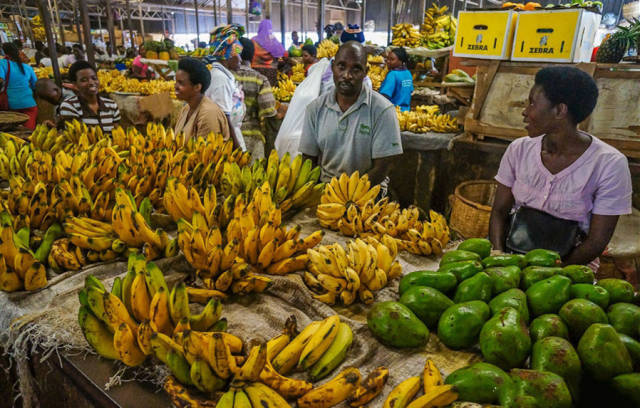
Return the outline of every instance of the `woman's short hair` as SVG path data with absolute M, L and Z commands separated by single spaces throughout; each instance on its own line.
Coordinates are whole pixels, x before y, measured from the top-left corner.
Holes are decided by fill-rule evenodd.
M 203 93 L 207 90 L 210 85 L 211 81 L 211 75 L 205 64 L 198 60 L 190 57 L 181 58 L 178 63 L 178 69 L 182 70 L 188 74 L 190 82 L 194 85 L 201 84 L 201 93 Z
M 535 80 L 535 84 L 541 87 L 547 99 L 555 105 L 562 103 L 568 106 L 568 111 L 572 121 L 576 124 L 581 122 L 587 118 L 593 111 L 596 105 L 598 97 L 598 90 L 594 79 L 587 73 L 574 67 L 562 66 L 554 66 L 541 69 L 536 75 Z
M 71 65 L 69 69 L 68 74 L 69 79 L 73 82 L 77 82 L 77 73 L 81 70 L 87 69 L 91 69 L 95 72 L 97 72 L 94 66 L 88 62 L 84 60 L 78 60 Z
M 398 58 L 402 63 L 407 64 L 409 60 L 409 58 L 408 54 L 404 48 L 402 47 L 398 47 L 400 48 L 394 48 L 391 50 Z
M 306 45 L 304 45 L 301 49 L 314 57 L 318 56 L 317 55 L 317 49 L 314 45 L 308 44 Z

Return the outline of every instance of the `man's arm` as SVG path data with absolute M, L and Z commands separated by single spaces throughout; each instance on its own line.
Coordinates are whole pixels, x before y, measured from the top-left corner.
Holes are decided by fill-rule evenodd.
M 498 183 L 489 223 L 489 238 L 495 250 L 504 251 L 505 247 L 506 234 L 506 230 L 509 217 L 509 213 L 515 201 L 514 197 L 510 188 L 500 183 Z
M 563 262 L 566 265 L 575 264 L 582 265 L 587 264 L 602 254 L 610 240 L 614 232 L 619 216 L 617 215 L 604 215 L 592 214 L 589 232 L 585 240 L 571 252 Z
M 380 184 L 389 174 L 393 167 L 394 163 L 394 158 L 397 156 L 392 156 L 390 157 L 386 157 L 373 160 L 373 166 L 367 173 L 372 185 Z

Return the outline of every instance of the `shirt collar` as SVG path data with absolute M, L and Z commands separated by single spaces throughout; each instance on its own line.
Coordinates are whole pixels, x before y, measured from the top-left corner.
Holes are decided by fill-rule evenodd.
M 358 98 L 352 106 L 347 109 L 348 110 L 343 113 L 337 101 L 336 96 L 337 90 L 336 92 L 335 88 L 331 95 L 327 104 L 328 107 L 342 114 L 346 114 L 351 112 L 359 108 L 363 104 L 370 105 L 371 101 L 371 90 L 365 85 L 363 80 L 362 88 Z

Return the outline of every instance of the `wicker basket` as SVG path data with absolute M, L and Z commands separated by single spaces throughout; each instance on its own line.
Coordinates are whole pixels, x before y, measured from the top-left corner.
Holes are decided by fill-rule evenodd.
M 462 239 L 475 238 L 484 238 L 488 236 L 490 215 L 497 185 L 496 181 L 486 180 L 475 180 L 462 183 L 456 187 L 451 204 L 452 208 L 450 220 L 450 228 L 459 235 Z

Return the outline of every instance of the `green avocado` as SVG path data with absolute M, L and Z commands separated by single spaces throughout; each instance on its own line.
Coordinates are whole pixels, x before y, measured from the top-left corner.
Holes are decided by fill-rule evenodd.
M 580 298 L 589 300 L 595 303 L 599 306 L 605 311 L 609 303 L 609 294 L 605 288 L 596 285 L 585 283 L 571 285 L 570 292 L 572 298 Z
M 401 296 L 410 288 L 414 286 L 425 286 L 434 288 L 443 293 L 451 293 L 456 287 L 458 282 L 456 277 L 453 273 L 445 272 L 425 271 L 414 271 L 403 276 L 399 284 L 399 293 Z
M 572 299 L 562 306 L 558 314 L 568 326 L 570 335 L 573 340 L 578 341 L 588 327 L 595 323 L 609 323 L 607 316 L 604 311 L 596 304 L 586 299 Z
M 560 275 L 556 275 L 538 282 L 532 285 L 526 292 L 529 304 L 529 309 L 532 316 L 538 316 L 549 313 L 557 313 L 561 306 L 570 299 L 570 291 L 571 279 Z
M 522 289 L 526 291 L 530 287 L 535 283 L 553 276 L 558 274 L 562 269 L 558 267 L 531 266 L 530 266 L 522 270 L 522 278 L 521 285 Z
M 630 303 L 617 303 L 610 306 L 608 312 L 609 323 L 620 333 L 633 337 L 638 337 L 638 329 L 640 326 L 640 307 Z
M 559 273 L 570 278 L 574 284 L 578 284 L 582 283 L 587 284 L 591 284 L 595 281 L 595 276 L 593 270 L 589 267 L 585 265 L 568 265 L 563 268 Z
M 560 265 L 561 261 L 560 255 L 554 251 L 542 249 L 534 249 L 525 254 L 524 259 L 527 266 L 544 266 L 551 267 Z
M 391 347 L 404 348 L 424 346 L 428 342 L 429 334 L 429 330 L 415 315 L 409 308 L 400 303 L 391 301 L 375 303 L 367 314 L 367 323 L 370 330 L 379 341 L 386 345 Z
M 492 247 L 491 243 L 489 240 L 482 238 L 472 238 L 464 241 L 456 248 L 459 250 L 464 250 L 477 253 L 481 259 L 488 257 L 490 255 Z
M 488 302 L 491 299 L 493 282 L 489 276 L 485 272 L 480 272 L 473 276 L 463 281 L 459 284 L 456 290 L 453 301 L 456 303 L 460 303 L 475 300 L 480 300 L 484 302 Z
M 612 380 L 612 385 L 615 391 L 630 402 L 634 406 L 640 406 L 640 373 L 632 373 L 628 374 L 624 374 L 616 376 Z
M 507 291 L 507 290 L 519 287 L 521 275 L 521 269 L 513 264 L 512 266 L 500 267 L 494 267 L 485 269 L 484 272 L 490 276 L 493 282 L 493 291 L 494 295 Z
M 638 367 L 640 367 L 640 342 L 631 337 L 624 334 L 618 333 L 620 339 L 625 346 L 634 364 Z
M 485 323 L 480 333 L 479 340 L 480 347 L 484 360 L 503 369 L 509 369 L 522 366 L 529 355 L 531 348 L 531 341 L 526 323 L 519 311 L 510 307 L 506 307 L 500 311 Z
M 518 311 L 526 323 L 529 323 L 529 314 L 526 295 L 521 289 L 514 288 L 506 291 L 493 298 L 489 303 L 489 306 L 493 316 L 506 307 L 511 307 Z
M 565 339 L 558 337 L 547 337 L 536 342 L 533 346 L 531 356 L 530 365 L 533 370 L 552 372 L 562 377 L 567 385 L 573 397 L 574 401 L 577 401 L 579 394 L 579 390 L 582 373 L 581 363 L 578 354 L 572 345 Z
M 510 375 L 512 382 L 512 386 L 505 386 L 500 394 L 500 405 L 505 408 L 537 408 L 541 407 L 550 408 L 570 408 L 572 405 L 572 400 L 570 392 L 562 377 L 551 372 L 532 370 L 514 369 L 510 371 Z
M 585 371 L 598 381 L 606 381 L 618 375 L 632 372 L 633 366 L 631 358 L 627 349 L 616 331 L 611 325 L 597 323 L 590 326 L 583 335 L 578 344 L 577 350 Z
M 441 314 L 448 308 L 454 304 L 449 298 L 439 291 L 433 288 L 428 287 L 414 286 L 409 289 L 400 297 L 399 302 L 403 304 L 413 311 L 417 317 L 431 329 L 436 328 Z
M 568 328 L 561 318 L 555 314 L 544 314 L 534 319 L 531 323 L 529 328 L 532 341 L 535 342 L 547 337 L 560 337 L 565 339 L 569 339 L 569 333 Z
M 461 250 L 453 250 L 445 253 L 443 255 L 440 262 L 440 266 L 446 265 L 446 264 L 454 262 L 458 262 L 468 260 L 475 260 L 480 261 L 481 259 L 477 253 L 469 251 Z
M 493 404 L 498 403 L 500 392 L 503 386 L 510 385 L 511 381 L 509 377 L 503 370 L 496 366 L 488 363 L 480 362 L 472 365 L 458 369 L 447 376 L 445 380 L 445 384 L 453 385 L 458 393 L 458 399 L 462 401 L 468 401 L 483 404 Z
M 484 302 L 476 300 L 452 305 L 443 312 L 438 323 L 438 336 L 443 343 L 448 347 L 452 349 L 461 349 L 473 346 L 476 342 L 482 327 L 491 314 L 488 305 Z
M 483 265 L 478 261 L 467 260 L 469 261 L 465 261 L 455 262 L 449 263 L 439 268 L 438 272 L 449 272 L 454 274 L 459 282 L 460 282 L 473 276 L 477 273 L 483 270 Z
M 509 266 L 514 265 L 520 267 L 524 267 L 524 255 L 518 254 L 504 254 L 500 255 L 491 256 L 487 257 L 482 260 L 483 265 L 487 268 L 490 267 L 496 267 Z
M 599 280 L 596 284 L 604 288 L 609 292 L 610 298 L 610 304 L 622 302 L 627 303 L 632 303 L 634 299 L 634 289 L 632 285 L 628 282 L 621 279 L 609 278 L 607 279 Z

